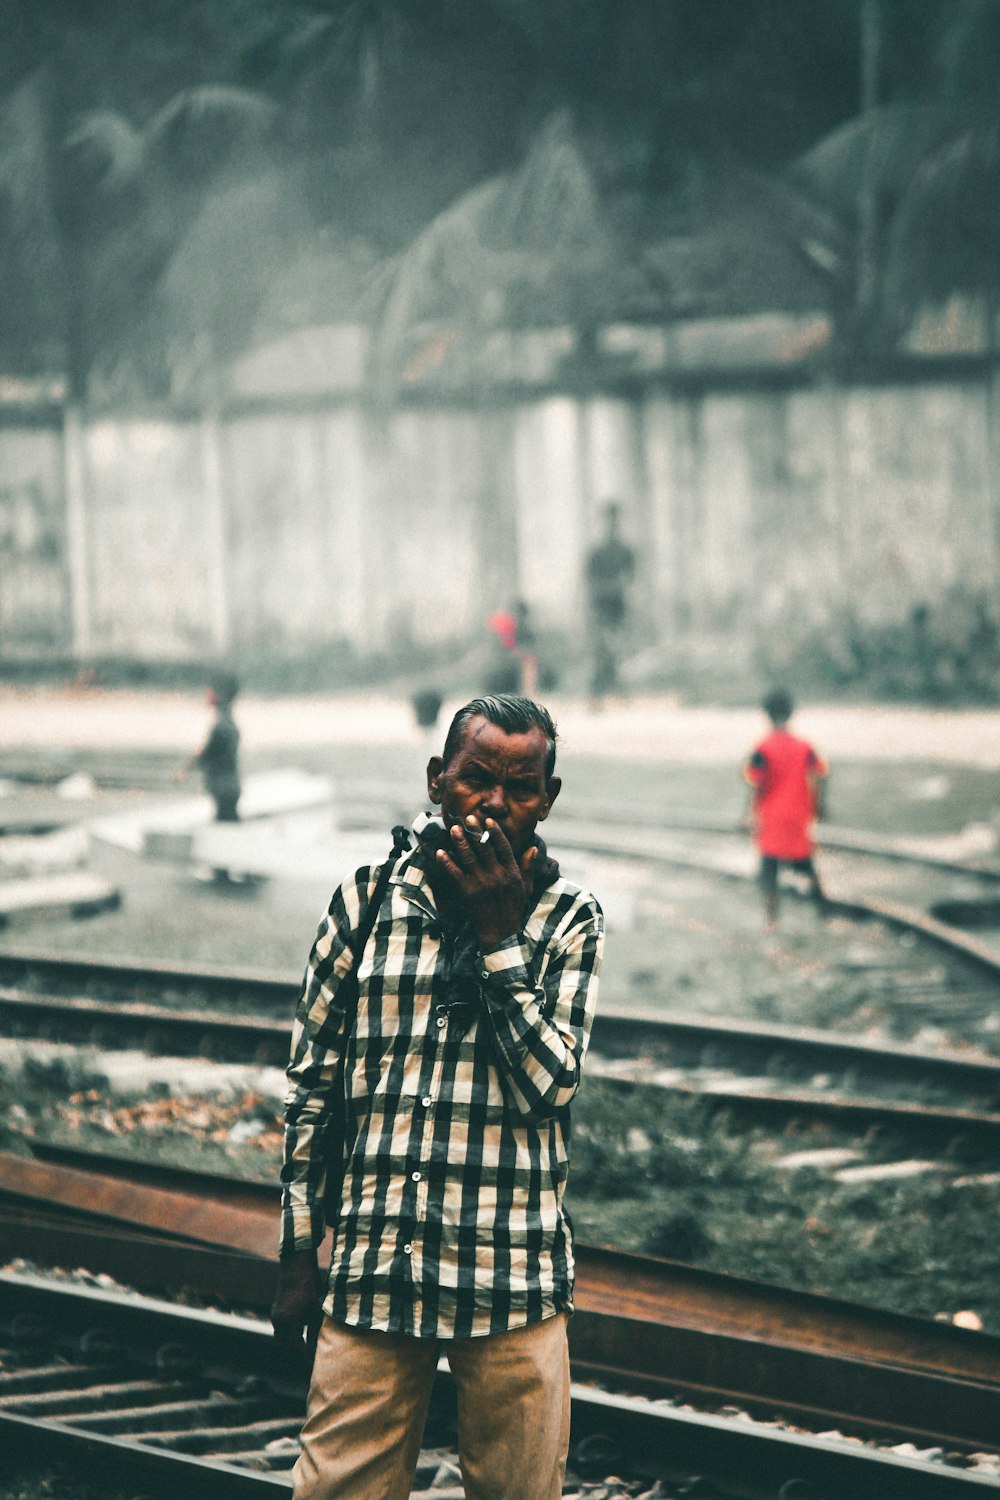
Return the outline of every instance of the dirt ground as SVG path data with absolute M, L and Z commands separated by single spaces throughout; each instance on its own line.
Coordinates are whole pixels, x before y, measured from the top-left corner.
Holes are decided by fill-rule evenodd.
M 196 694 L 66 686 L 29 688 L 0 684 L 0 750 L 114 748 L 188 753 L 204 731 L 209 711 Z M 546 701 L 557 721 L 565 754 L 693 766 L 738 764 L 764 726 L 759 710 L 686 706 L 668 695 L 642 696 L 609 702 L 599 713 L 582 701 L 554 696 Z M 831 761 L 939 762 L 990 770 L 1000 769 L 1000 709 L 944 710 L 888 705 L 809 704 L 795 718 L 799 731 L 816 742 Z M 239 701 L 238 716 L 246 744 L 262 749 L 356 745 L 392 745 L 419 749 L 427 743 L 405 699 L 360 692 L 333 697 L 246 697 Z M 441 725 L 458 704 L 445 704 Z

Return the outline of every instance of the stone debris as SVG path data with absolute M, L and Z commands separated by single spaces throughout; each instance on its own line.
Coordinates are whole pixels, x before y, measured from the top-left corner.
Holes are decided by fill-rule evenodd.
M 592 1050 L 588 1052 L 587 1062 L 588 1072 L 594 1076 L 609 1077 L 622 1077 L 631 1078 L 637 1075 L 641 1069 L 641 1064 L 637 1059 L 629 1057 L 621 1058 L 609 1058 Z
M 98 789 L 95 779 L 90 774 L 83 772 L 76 772 L 60 781 L 55 788 L 55 795 L 59 798 L 65 800 L 86 800 L 93 799 L 97 794 Z
M 951 1321 L 954 1326 L 981 1332 L 984 1326 L 982 1317 L 972 1309 L 962 1309 L 952 1314 Z
M 862 1153 L 849 1148 L 817 1148 L 790 1153 L 775 1160 L 772 1165 L 777 1170 L 794 1171 L 804 1169 L 813 1169 L 824 1171 L 845 1166 L 860 1159 Z
M 564 1500 L 641 1500 L 642 1496 L 651 1497 L 655 1500 L 672 1500 L 677 1493 L 676 1489 L 667 1489 L 658 1483 L 651 1491 L 648 1487 L 648 1481 L 630 1483 L 613 1474 L 605 1480 L 586 1482 L 569 1480 L 564 1484 L 562 1494 Z
M 42 1266 L 33 1261 L 20 1257 L 15 1257 L 0 1267 L 3 1272 L 63 1284 L 87 1286 L 121 1295 L 135 1295 L 134 1290 L 106 1273 L 96 1273 L 82 1267 L 71 1268 Z
M 275 1458 L 294 1458 L 298 1456 L 301 1446 L 298 1439 L 290 1436 L 282 1436 L 267 1442 L 264 1447 L 264 1452 L 268 1455 Z
M 709 1077 L 703 1079 L 700 1084 L 701 1091 L 706 1094 L 770 1094 L 773 1090 L 773 1080 L 766 1076 L 741 1076 L 729 1073 L 725 1073 L 715 1078 Z
M 901 1180 L 943 1170 L 943 1164 L 939 1162 L 913 1159 L 902 1161 L 842 1168 L 833 1175 L 842 1183 L 854 1185 L 862 1183 Z
M 57 1101 L 53 1109 L 66 1127 L 75 1132 L 85 1124 L 118 1136 L 138 1133 L 145 1136 L 174 1137 L 178 1132 L 205 1137 L 220 1143 L 250 1143 L 266 1151 L 277 1152 L 283 1137 L 283 1126 L 279 1115 L 272 1110 L 272 1101 L 257 1091 L 248 1090 L 229 1097 L 206 1098 L 201 1096 L 175 1095 L 116 1105 L 110 1102 L 101 1090 L 92 1088 L 71 1094 L 67 1101 Z
M 919 1448 L 911 1442 L 905 1441 L 901 1443 L 886 1445 L 885 1450 L 898 1456 L 932 1462 L 939 1462 L 944 1456 L 944 1450 L 938 1446 Z
M 690 1075 L 690 1070 L 679 1068 L 660 1068 L 653 1073 L 649 1081 L 661 1088 L 671 1088 L 684 1087 L 689 1083 Z

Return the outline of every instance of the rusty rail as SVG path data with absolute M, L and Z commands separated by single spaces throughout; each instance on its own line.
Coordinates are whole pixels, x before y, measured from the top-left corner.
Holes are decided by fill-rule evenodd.
M 14 1362 L 0 1378 L 0 1455 L 23 1457 L 30 1449 L 47 1462 L 69 1454 L 76 1475 L 110 1473 L 155 1493 L 241 1499 L 286 1491 L 287 1479 L 238 1465 L 269 1466 L 266 1438 L 295 1431 L 304 1400 L 302 1375 L 290 1358 L 281 1359 L 264 1326 L 214 1313 L 184 1311 L 108 1292 L 56 1287 L 0 1272 L 5 1342 L 14 1344 Z M 966 1500 L 998 1489 L 991 1476 L 741 1420 L 683 1410 L 576 1384 L 573 1388 L 571 1465 L 589 1437 L 597 1441 L 611 1463 L 648 1476 L 676 1477 L 698 1472 L 735 1487 L 745 1500 L 814 1485 L 820 1494 L 850 1494 L 853 1500 Z M 441 1367 L 435 1387 L 431 1422 L 445 1431 L 453 1419 L 453 1396 L 447 1371 Z M 294 1453 L 286 1449 L 276 1460 L 286 1468 Z
M 1000 1428 L 1000 1338 L 673 1263 L 585 1246 L 577 1247 L 577 1314 L 572 1323 L 571 1350 L 577 1372 L 651 1394 L 687 1393 L 700 1399 L 739 1404 L 763 1414 L 779 1407 L 809 1428 L 862 1424 L 868 1432 L 905 1434 L 915 1442 L 986 1443 Z M 194 1286 L 200 1273 L 196 1250 L 258 1260 L 260 1278 L 246 1266 L 239 1273 L 243 1305 L 266 1308 L 272 1292 L 276 1214 L 274 1190 L 232 1183 L 228 1197 L 219 1196 L 217 1179 L 201 1180 L 195 1172 L 118 1163 L 115 1175 L 0 1156 L 0 1202 L 23 1211 L 33 1205 L 51 1218 L 57 1205 L 76 1217 L 61 1237 L 61 1252 L 76 1244 L 91 1257 L 106 1252 L 101 1270 L 129 1266 L 129 1279 L 147 1287 L 165 1284 L 169 1273 Z M 130 1258 L 113 1250 L 112 1224 L 136 1234 Z M 203 1265 L 218 1296 L 222 1264 L 209 1258 Z M 0 1233 L 9 1251 L 19 1235 L 9 1224 Z M 31 1242 L 37 1256 L 45 1238 L 36 1232 Z
M 752 1090 L 716 1079 L 707 1090 L 696 1083 L 662 1082 L 653 1063 L 668 1056 L 676 1069 L 678 1058 L 703 1048 L 732 1053 L 735 1073 L 757 1063 L 772 1068 L 776 1059 L 799 1067 L 837 1064 L 868 1076 L 880 1071 L 897 1083 L 900 1076 L 990 1101 L 1000 1100 L 1000 1061 L 945 1054 L 931 1055 L 914 1048 L 892 1048 L 849 1042 L 813 1030 L 666 1017 L 659 1020 L 606 1016 L 596 1022 L 590 1071 L 621 1087 L 657 1088 L 757 1117 L 787 1119 L 791 1114 L 831 1120 L 851 1130 L 881 1123 L 910 1137 L 919 1134 L 993 1144 L 1000 1135 L 1000 1112 L 960 1105 L 923 1105 L 826 1091 L 817 1094 L 787 1086 Z M 282 1066 L 287 1056 L 288 1021 L 265 1017 L 255 1019 L 124 1000 L 114 1005 L 87 997 L 39 996 L 0 986 L 0 1023 L 14 1033 L 110 1049 L 135 1045 L 176 1056 L 198 1056 Z M 647 1061 L 630 1079 L 621 1075 L 614 1063 L 629 1051 Z

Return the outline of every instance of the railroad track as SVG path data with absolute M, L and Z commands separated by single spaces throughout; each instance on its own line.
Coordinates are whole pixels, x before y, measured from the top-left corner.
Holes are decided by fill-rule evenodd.
M 159 1301 L 109 1291 L 58 1285 L 32 1275 L 0 1273 L 0 1443 L 9 1471 L 28 1457 L 45 1466 L 70 1463 L 75 1477 L 109 1475 L 158 1495 L 191 1494 L 240 1500 L 249 1495 L 287 1494 L 305 1394 L 304 1372 L 294 1357 L 276 1347 L 265 1324 L 244 1317 L 174 1307 Z M 960 1452 L 950 1451 L 951 1462 L 923 1461 L 868 1444 L 840 1440 L 750 1420 L 745 1412 L 719 1415 L 574 1380 L 569 1490 L 610 1473 L 680 1487 L 696 1475 L 711 1478 L 715 1492 L 750 1500 L 779 1492 L 850 1495 L 858 1500 L 917 1500 L 997 1493 L 1000 1480 L 960 1464 Z M 454 1403 L 447 1370 L 440 1368 L 416 1484 L 426 1488 L 453 1459 Z M 441 1500 L 446 1491 L 437 1483 L 430 1492 Z
M 668 1261 L 581 1244 L 577 1251 L 577 1314 L 570 1327 L 574 1369 L 613 1386 L 660 1397 L 692 1397 L 771 1416 L 776 1405 L 799 1425 L 815 1431 L 857 1425 L 870 1436 L 904 1436 L 924 1448 L 937 1442 L 984 1444 L 1000 1429 L 1000 1339 L 944 1324 Z M 46 1148 L 40 1162 L 0 1155 L 0 1246 L 49 1262 L 86 1264 L 151 1291 L 183 1285 L 244 1308 L 267 1311 L 273 1294 L 277 1189 L 270 1185 L 76 1150 Z
M 595 1022 L 588 1071 L 625 1087 L 648 1087 L 695 1096 L 739 1114 L 772 1122 L 796 1117 L 820 1119 L 857 1132 L 879 1125 L 908 1137 L 987 1149 L 1000 1138 L 1000 1060 L 854 1041 L 826 1031 L 683 1016 L 640 1018 L 601 1012 Z M 287 1058 L 289 1026 L 297 988 L 277 979 L 138 965 L 0 956 L 0 981 L 0 1001 L 0 1033 L 109 1051 L 130 1047 L 154 1054 L 283 1067 Z M 167 997 L 169 1004 L 131 998 L 135 995 Z
M 977 1139 L 990 1140 L 1000 1097 L 1000 1064 L 984 1057 L 943 1056 L 917 1048 L 861 1044 L 825 1032 L 679 1016 L 648 1020 L 603 1014 L 595 1031 L 591 1067 L 629 1083 L 646 1082 L 662 1087 L 690 1087 L 695 1070 L 719 1102 L 764 1112 L 793 1106 L 807 1113 L 809 1099 L 788 1097 L 821 1073 L 816 1110 L 861 1122 L 865 1108 L 888 1110 L 909 1131 L 981 1132 Z M 107 1047 L 125 1044 L 227 1057 L 238 1047 L 255 1061 L 281 1064 L 295 990 L 283 977 L 240 976 L 142 963 L 82 965 L 59 959 L 0 957 L 0 1009 L 12 1031 Z M 669 1368 L 677 1378 L 668 1387 L 682 1395 L 707 1396 L 698 1372 L 720 1357 L 726 1337 L 732 1337 L 732 1376 L 711 1394 L 763 1417 L 774 1411 L 775 1387 L 765 1385 L 763 1396 L 742 1389 L 738 1375 L 756 1360 L 742 1341 L 746 1329 L 713 1330 L 705 1345 L 705 1303 L 689 1297 L 687 1322 L 653 1333 L 657 1320 L 636 1318 L 632 1329 L 619 1328 L 611 1342 L 598 1308 L 585 1309 L 575 1320 L 578 1368 L 610 1383 L 621 1382 L 620 1350 L 627 1347 L 636 1355 L 627 1380 L 654 1393 L 665 1389 L 656 1369 Z M 869 1346 L 867 1354 L 814 1349 L 813 1385 L 806 1386 L 802 1357 L 792 1384 L 799 1397 L 783 1407 L 804 1423 L 860 1426 L 860 1417 L 844 1412 L 843 1390 L 860 1389 L 858 1365 L 883 1392 L 895 1389 L 898 1406 L 873 1422 L 881 1438 L 903 1434 L 918 1447 L 960 1444 L 955 1429 L 941 1435 L 919 1414 L 943 1409 L 923 1370 L 896 1371 L 903 1381 L 895 1387 Z M 245 1250 L 187 1243 L 150 1226 L 134 1226 L 128 1245 L 107 1222 L 98 1227 L 88 1209 L 64 1214 L 6 1206 L 0 1224 L 0 1241 L 9 1245 L 16 1234 L 50 1244 L 86 1243 L 127 1267 L 144 1248 L 152 1259 L 190 1267 L 195 1256 L 205 1278 L 211 1261 L 219 1288 L 242 1285 L 249 1293 L 265 1269 Z M 883 1468 L 870 1486 L 861 1469 L 839 1471 L 834 1482 L 824 1468 L 810 1469 L 763 1467 L 770 1494 L 774 1475 L 840 1487 L 833 1493 L 857 1495 L 971 1494 L 970 1487 L 997 1486 L 996 1480 L 938 1466 L 931 1481 Z M 981 1434 L 1000 1431 L 992 1388 L 996 1381 L 953 1373 L 965 1411 L 977 1413 Z M 994 1003 L 998 967 L 989 954 L 966 942 L 955 947 L 982 977 L 976 1005 Z M 860 1088 L 887 1086 L 898 1093 L 930 1092 L 939 1100 L 930 1110 L 901 1101 L 859 1099 Z M 946 948 L 952 943 L 948 929 L 903 912 L 900 925 Z M 639 1271 L 616 1264 L 614 1278 L 604 1290 L 608 1317 L 621 1307 L 621 1290 Z M 746 1479 L 765 1450 L 754 1442 L 744 1449 L 733 1473 L 721 1472 L 721 1484 Z M 729 1452 L 734 1438 L 705 1424 L 725 1420 L 709 1413 L 700 1417 L 703 1444 Z M 849 1100 L 830 1099 L 832 1070 L 839 1070 L 855 1096 Z M 884 910 L 858 903 L 851 907 L 863 920 L 871 914 L 888 921 Z M 758 1099 L 746 1083 L 755 1069 L 766 1085 Z M 712 1472 L 692 1437 L 692 1465 Z M 730 1066 L 740 1085 L 727 1095 L 723 1076 Z M 622 1432 L 639 1431 L 641 1419 L 621 1416 Z M 637 836 L 631 857 L 654 860 Z M 602 847 L 600 837 L 587 846 L 599 853 L 624 852 Z M 662 1307 L 663 1287 L 645 1289 Z M 952 1490 L 918 1488 L 927 1483 L 956 1485 Z M 712 872 L 726 874 L 724 857 Z

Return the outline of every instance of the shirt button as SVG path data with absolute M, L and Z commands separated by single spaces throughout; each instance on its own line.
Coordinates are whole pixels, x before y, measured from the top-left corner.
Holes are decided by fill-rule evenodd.
M 411 1175 L 411 1180 L 414 1182 L 419 1182 L 421 1179 L 421 1175 L 420 1171 L 414 1171 Z
M 406 1255 L 412 1255 L 413 1249 L 412 1244 L 405 1244 L 403 1247 L 403 1253 Z
M 424 1096 L 421 1101 L 422 1106 L 426 1108 L 432 1104 L 432 1100 L 431 1096 Z
M 436 1027 L 440 1029 L 446 1025 L 446 1021 L 444 1017 L 439 1017 L 436 1021 Z
M 483 969 L 481 972 L 481 977 L 483 980 L 487 980 L 491 977 L 490 975 L 490 971 Z

